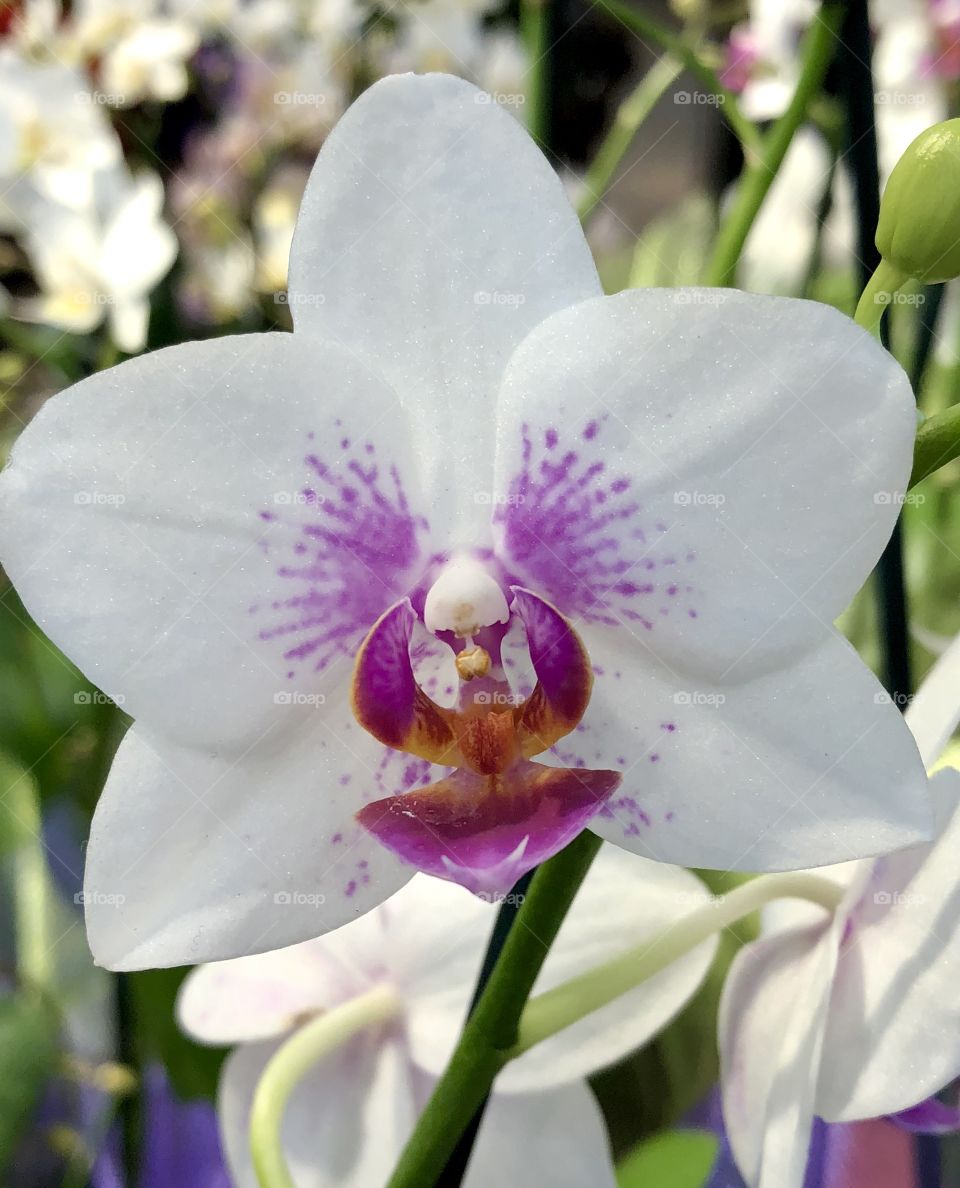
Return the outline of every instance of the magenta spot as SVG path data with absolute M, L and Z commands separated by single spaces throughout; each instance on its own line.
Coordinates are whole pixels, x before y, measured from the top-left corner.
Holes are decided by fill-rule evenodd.
M 661 729 L 667 732 L 671 733 L 676 731 L 677 727 L 674 722 L 665 722 L 661 724 Z
M 345 887 L 345 896 L 349 898 L 355 894 L 357 887 L 357 882 L 354 880 L 350 880 Z
M 350 442 L 349 438 L 344 437 L 340 442 L 340 446 L 341 450 L 346 450 L 350 448 Z
M 694 619 L 698 618 L 698 613 L 695 609 L 691 609 L 687 612 L 689 618 Z
M 547 448 L 552 450 L 556 447 L 558 440 L 558 434 L 555 428 L 548 428 L 545 433 L 545 444 Z
M 671 810 L 666 813 L 664 819 L 669 822 L 674 819 L 675 815 L 674 811 Z
M 342 833 L 338 832 L 331 837 L 331 844 L 336 845 L 341 843 L 343 839 Z
M 652 753 L 649 757 L 649 762 L 654 763 L 659 762 L 660 756 L 656 753 Z
M 586 426 L 583 433 L 584 439 L 589 441 L 594 439 L 597 435 L 599 428 L 598 422 L 595 420 L 591 420 Z
M 344 774 L 339 777 L 339 782 L 341 786 L 347 786 L 351 782 L 352 776 L 349 772 Z

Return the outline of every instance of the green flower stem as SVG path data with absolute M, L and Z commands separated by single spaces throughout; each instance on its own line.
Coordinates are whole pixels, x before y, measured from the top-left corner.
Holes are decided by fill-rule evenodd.
M 549 130 L 549 19 L 549 0 L 521 0 L 520 15 L 521 34 L 531 61 L 531 66 L 528 73 L 527 96 L 529 114 L 527 122 L 528 130 L 541 147 L 545 147 Z
M 551 945 L 602 841 L 586 830 L 537 870 L 528 894 L 507 937 L 504 948 L 473 1014 L 468 1020 L 448 1066 L 428 1102 L 392 1176 L 388 1188 L 428 1188 L 436 1183 L 458 1141 L 517 1041 L 520 1016 Z
M 616 172 L 640 127 L 668 88 L 679 76 L 683 69 L 683 63 L 674 55 L 665 55 L 657 60 L 645 75 L 637 87 L 618 108 L 611 127 L 601 144 L 584 178 L 584 194 L 577 206 L 577 214 L 581 221 L 586 220 L 603 198 L 611 183 Z
M 3 797 L 3 808 L 8 818 L 3 833 L 15 840 L 11 857 L 17 968 L 19 978 L 25 986 L 42 993 L 54 990 L 53 952 L 55 939 L 50 933 L 51 908 L 50 893 L 50 879 L 42 836 L 42 822 L 37 788 L 31 776 L 25 773 L 13 777 Z
M 279 1049 L 267 1065 L 255 1091 L 250 1122 L 250 1147 L 260 1188 L 295 1188 L 283 1154 L 281 1142 L 281 1124 L 290 1096 L 303 1077 L 314 1065 L 366 1027 L 391 1019 L 400 1011 L 400 999 L 392 987 L 381 985 L 333 1010 L 320 1015 L 296 1031 Z
M 760 208 L 777 174 L 796 131 L 804 119 L 811 101 L 819 90 L 838 45 L 838 33 L 845 11 L 845 4 L 835 0 L 825 0 L 806 37 L 802 51 L 800 75 L 790 103 L 764 138 L 756 153 L 749 156 L 730 214 L 723 223 L 705 277 L 705 285 L 725 287 L 733 284 L 742 251 Z M 605 5 L 612 0 L 601 0 Z
M 869 331 L 879 339 L 882 317 L 893 296 L 910 278 L 885 260 L 881 260 L 862 293 L 854 316 L 857 323 Z
M 595 0 L 595 5 L 610 14 L 641 38 L 654 42 L 675 58 L 710 91 L 719 97 L 721 113 L 748 155 L 761 150 L 762 139 L 756 126 L 742 114 L 736 95 L 723 85 L 717 74 L 703 59 L 697 49 L 681 35 L 664 26 L 641 10 L 619 0 Z
M 529 1002 L 522 1015 L 517 1042 L 507 1054 L 511 1060 L 651 978 L 724 928 L 749 915 L 773 899 L 788 897 L 810 900 L 832 913 L 844 896 L 844 889 L 830 880 L 803 871 L 761 877 L 744 884 L 729 894 L 716 899 L 621 955 L 538 996 Z

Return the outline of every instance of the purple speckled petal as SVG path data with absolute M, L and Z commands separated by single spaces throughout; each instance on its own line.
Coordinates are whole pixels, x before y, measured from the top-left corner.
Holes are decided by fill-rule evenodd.
M 370 803 L 358 815 L 358 821 L 403 861 L 430 874 L 459 883 L 480 896 L 494 898 L 506 893 L 520 876 L 562 848 L 580 832 L 620 782 L 619 774 L 607 771 L 549 769 L 522 760 L 501 777 L 485 779 L 463 770 L 423 789 Z
M 385 749 L 351 719 L 345 682 L 339 715 L 310 723 L 297 731 L 253 741 L 242 759 L 177 747 L 135 725 L 123 740 L 94 815 L 87 852 L 85 877 L 87 938 L 97 963 L 116 969 L 148 968 L 219 960 L 291 945 L 335 929 L 376 906 L 406 882 L 411 873 L 357 824 L 353 817 L 365 797 L 417 786 L 424 778 L 428 764 Z
M 814 643 L 863 583 L 891 532 L 911 465 L 916 407 L 908 380 L 894 360 L 850 320 L 823 304 L 730 291 L 644 289 L 591 300 L 551 316 L 524 340 L 507 366 L 497 411 L 498 429 L 494 511 L 496 552 L 515 581 L 536 591 L 571 618 L 625 629 L 673 668 L 707 679 L 731 672 L 739 681 Z
M 252 740 L 296 717 L 317 719 L 316 709 L 349 672 L 356 647 L 378 615 L 417 584 L 429 555 L 420 472 L 396 394 L 343 348 L 303 336 L 275 332 L 183 344 L 141 356 L 92 377 L 49 401 L 18 441 L 0 481 L 0 554 L 32 615 L 80 668 L 106 692 L 124 697 L 124 709 L 176 744 L 246 749 Z

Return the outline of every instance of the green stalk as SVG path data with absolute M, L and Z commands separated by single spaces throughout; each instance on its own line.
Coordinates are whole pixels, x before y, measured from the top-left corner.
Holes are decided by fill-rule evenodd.
M 668 88 L 680 75 L 684 66 L 677 57 L 667 55 L 658 59 L 634 90 L 618 108 L 612 126 L 603 140 L 584 178 L 584 194 L 577 206 L 577 214 L 581 221 L 585 221 L 604 197 L 616 172 L 640 127 Z
M 549 0 L 521 0 L 520 23 L 521 35 L 531 59 L 527 96 L 529 106 L 528 131 L 541 147 L 546 145 L 549 129 L 549 110 L 548 106 L 549 88 Z
M 742 114 L 736 95 L 723 85 L 717 74 L 701 57 L 697 49 L 681 35 L 664 26 L 641 10 L 619 0 L 595 0 L 595 6 L 609 13 L 642 39 L 650 39 L 675 58 L 709 90 L 719 98 L 719 111 L 741 143 L 746 155 L 750 156 L 762 149 L 762 139 L 756 126 Z
M 282 1121 L 290 1096 L 307 1072 L 325 1057 L 366 1027 L 388 1020 L 398 1013 L 401 1001 L 390 986 L 381 985 L 331 1011 L 323 1013 L 297 1030 L 278 1050 L 267 1065 L 256 1089 L 251 1113 L 249 1141 L 255 1169 L 261 1188 L 295 1188 L 284 1157 L 281 1139 Z
M 425 1188 L 436 1183 L 457 1143 L 518 1040 L 520 1016 L 551 945 L 602 841 L 586 830 L 537 870 L 526 898 L 504 944 L 504 948 L 472 1016 L 468 1020 L 448 1066 L 428 1102 L 392 1176 L 387 1188 Z
M 711 902 L 621 955 L 534 998 L 523 1011 L 517 1042 L 507 1055 L 512 1059 L 650 979 L 724 928 L 751 914 L 773 899 L 789 897 L 810 900 L 831 912 L 837 908 L 845 890 L 831 880 L 804 872 L 792 872 L 758 878 Z
M 778 172 L 795 133 L 805 117 L 809 104 L 819 90 L 838 45 L 838 33 L 845 11 L 845 4 L 835 0 L 825 0 L 806 37 L 802 51 L 800 76 L 790 103 L 764 138 L 756 154 L 749 158 L 730 213 L 722 225 L 706 274 L 705 285 L 725 287 L 733 284 L 742 251 L 760 208 Z M 605 5 L 613 0 L 601 0 Z

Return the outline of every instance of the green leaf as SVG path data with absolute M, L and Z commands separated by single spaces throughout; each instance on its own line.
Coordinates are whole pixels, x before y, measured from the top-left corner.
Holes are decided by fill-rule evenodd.
M 942 412 L 930 417 L 921 424 L 915 442 L 913 471 L 908 485 L 912 487 L 941 467 L 960 456 L 960 405 L 955 405 Z
M 19 995 L 0 1000 L 0 1176 L 4 1179 L 17 1144 L 37 1105 L 45 1085 L 55 1068 L 57 1060 L 57 1029 L 53 1013 L 38 997 Z
M 617 1181 L 619 1188 L 701 1188 L 709 1173 L 717 1153 L 718 1141 L 714 1135 L 695 1131 L 671 1131 L 650 1138 L 634 1149 L 617 1169 Z

